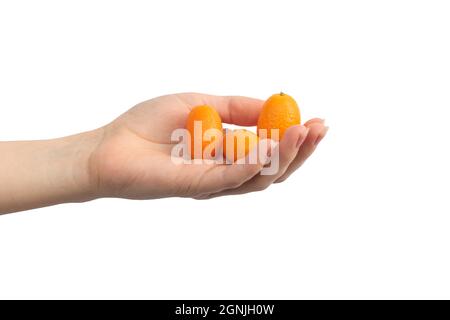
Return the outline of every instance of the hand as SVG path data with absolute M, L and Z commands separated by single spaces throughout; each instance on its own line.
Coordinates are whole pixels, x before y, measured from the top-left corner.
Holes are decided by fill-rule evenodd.
M 172 130 L 184 128 L 186 119 L 191 109 L 198 105 L 206 104 L 215 107 L 224 122 L 244 126 L 255 126 L 264 101 L 245 97 L 226 97 L 192 93 L 185 93 L 159 97 L 139 104 L 102 129 L 102 137 L 98 146 L 91 155 L 89 164 L 91 180 L 95 184 L 93 188 L 98 196 L 120 197 L 136 199 L 146 199 L 177 196 L 203 199 L 225 195 L 238 194 L 263 190 L 273 183 L 283 181 L 304 163 L 303 162 L 311 155 L 320 141 L 326 134 L 327 129 L 320 119 L 309 120 L 304 126 L 294 126 L 288 129 L 284 137 L 277 147 L 280 155 L 279 170 L 275 175 L 259 175 L 264 164 L 236 164 L 232 165 L 220 164 L 176 164 L 171 161 L 171 151 L 174 145 L 171 139 Z
M 165 197 L 191 197 L 199 199 L 263 190 L 273 183 L 283 181 L 299 167 L 313 152 L 320 141 L 325 136 L 327 128 L 320 119 L 309 120 L 304 126 L 297 125 L 288 129 L 282 139 L 272 152 L 279 154 L 279 169 L 274 175 L 259 175 L 266 161 L 253 164 L 177 164 L 172 162 L 171 151 L 174 145 L 171 141 L 172 130 L 184 128 L 187 116 L 193 106 L 207 104 L 216 108 L 224 122 L 244 126 L 255 126 L 264 101 L 243 97 L 223 97 L 191 93 L 159 97 L 139 104 L 108 125 L 96 130 L 54 140 L 0 142 L 0 214 L 69 202 L 80 202 L 102 197 L 120 197 L 138 199 L 147 199 Z

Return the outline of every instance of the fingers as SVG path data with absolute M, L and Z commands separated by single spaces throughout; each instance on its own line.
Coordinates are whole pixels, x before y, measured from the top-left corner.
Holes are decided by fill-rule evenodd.
M 312 119 L 304 124 L 309 128 L 309 132 L 307 137 L 303 143 L 300 147 L 297 155 L 294 160 L 284 174 L 277 179 L 276 183 L 282 182 L 285 180 L 305 162 L 308 158 L 314 151 L 320 142 L 325 136 L 329 128 L 324 125 L 324 119 Z
M 252 126 L 256 125 L 264 101 L 252 98 L 239 96 L 219 96 L 196 93 L 187 93 L 183 94 L 179 94 L 187 103 L 193 106 L 200 104 L 206 104 L 215 108 L 220 115 L 223 122 L 233 124 L 244 126 Z
M 254 126 L 257 124 L 258 118 L 262 108 L 264 101 L 257 99 L 247 97 L 235 96 L 230 96 L 226 97 L 219 97 L 220 103 L 218 103 L 216 107 L 218 111 L 222 118 L 223 122 L 233 124 L 244 126 Z
M 199 197 L 202 195 L 216 193 L 228 189 L 232 189 L 240 187 L 244 183 L 260 173 L 268 159 L 268 153 L 259 154 L 259 150 L 265 144 L 261 140 L 258 147 L 253 149 L 251 153 L 245 158 L 245 164 L 235 164 L 231 165 L 215 164 L 209 166 L 207 165 L 201 165 L 198 174 L 199 179 L 193 179 L 194 183 L 191 184 L 191 188 L 187 192 L 189 196 Z
M 315 123 L 317 123 L 324 124 L 325 120 L 321 118 L 315 118 L 308 120 L 304 125 L 307 127 L 311 127 L 309 126 Z
M 276 166 L 275 170 L 269 174 L 263 175 L 264 171 L 263 171 L 238 187 L 226 190 L 213 194 L 203 195 L 203 199 L 211 198 L 220 196 L 240 194 L 264 190 L 285 173 L 289 166 L 296 156 L 300 147 L 308 134 L 308 128 L 299 125 L 291 127 L 287 130 L 283 138 L 270 155 L 271 161 L 270 166 L 264 168 L 264 170 L 270 168 L 272 166 Z M 275 156 L 278 155 L 278 162 Z

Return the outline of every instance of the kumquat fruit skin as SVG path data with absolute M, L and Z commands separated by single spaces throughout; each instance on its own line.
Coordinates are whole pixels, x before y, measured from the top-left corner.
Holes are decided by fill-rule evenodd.
M 218 143 L 213 139 L 208 139 L 205 134 L 210 129 L 217 129 L 222 137 L 222 121 L 220 116 L 216 110 L 212 107 L 207 105 L 201 105 L 193 108 L 190 112 L 186 121 L 186 128 L 189 132 L 191 141 L 190 154 L 192 159 L 197 158 L 203 158 L 204 151 L 211 143 Z M 212 156 L 215 156 L 215 149 L 212 150 Z M 197 145 L 199 150 L 195 150 Z
M 300 111 L 296 101 L 290 96 L 281 92 L 282 93 L 275 94 L 268 98 L 263 105 L 257 124 L 258 134 L 260 138 L 267 138 L 277 140 L 281 140 L 286 130 L 293 125 L 299 125 L 301 121 Z M 272 129 L 279 129 L 278 136 L 273 135 Z M 264 136 L 264 132 L 267 134 Z
M 257 146 L 259 140 L 257 135 L 251 131 L 244 129 L 237 129 L 235 130 L 227 130 L 224 136 L 223 149 L 224 156 L 228 161 L 235 162 L 240 159 L 248 155 L 251 150 Z

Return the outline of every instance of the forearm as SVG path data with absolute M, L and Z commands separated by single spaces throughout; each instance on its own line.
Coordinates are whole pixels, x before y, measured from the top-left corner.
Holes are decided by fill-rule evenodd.
M 72 136 L 52 140 L 32 141 L 0 142 L 0 214 L 24 210 L 68 202 L 81 202 L 96 198 L 96 188 L 90 165 L 90 156 L 102 137 L 100 131 L 96 130 Z

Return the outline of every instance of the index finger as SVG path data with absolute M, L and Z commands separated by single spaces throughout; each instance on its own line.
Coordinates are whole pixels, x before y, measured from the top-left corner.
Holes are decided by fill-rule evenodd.
M 248 97 L 238 96 L 226 96 L 224 97 L 218 97 L 218 101 L 215 106 L 214 106 L 219 113 L 224 123 L 226 123 L 244 126 L 254 126 L 257 124 L 258 118 L 262 108 L 264 101 L 257 99 Z
M 258 118 L 264 102 L 263 100 L 241 96 L 220 96 L 196 93 L 192 93 L 184 96 L 189 97 L 189 102 L 194 105 L 200 102 L 210 106 L 217 110 L 223 122 L 243 126 L 254 126 L 257 124 Z

